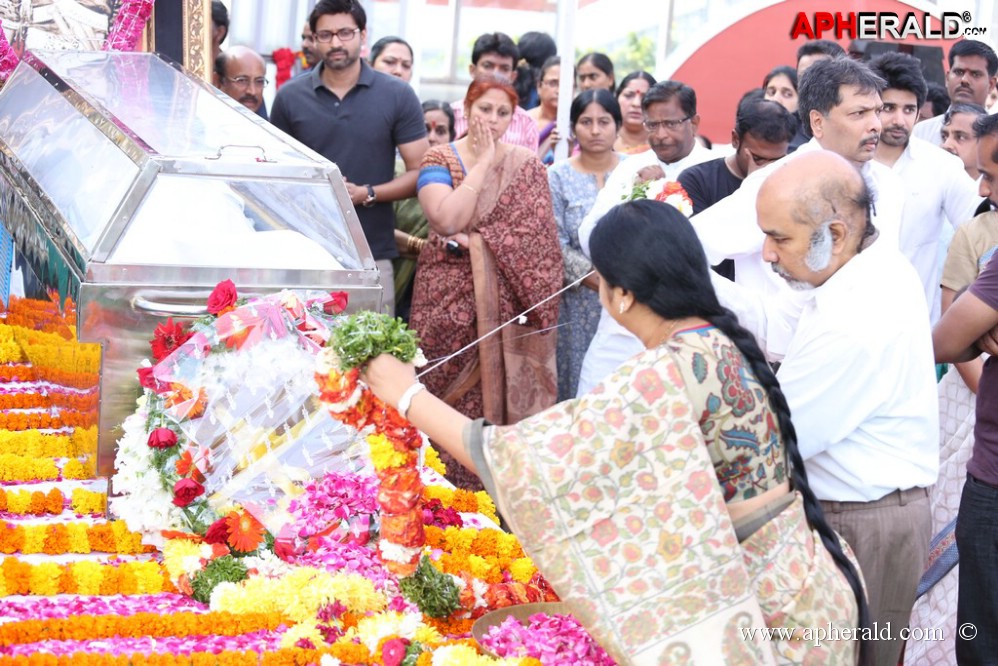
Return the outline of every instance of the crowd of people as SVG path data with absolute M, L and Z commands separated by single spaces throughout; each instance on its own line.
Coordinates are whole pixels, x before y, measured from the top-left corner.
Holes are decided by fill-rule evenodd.
M 998 57 L 984 41 L 959 40 L 949 48 L 944 87 L 926 82 L 919 59 L 897 51 L 858 61 L 831 40 L 803 42 L 794 65 L 775 63 L 739 101 L 727 150 L 700 137 L 696 82 L 660 81 L 644 70 L 619 75 L 602 52 L 568 60 L 544 33 L 482 34 L 472 46 L 468 93 L 458 101 L 419 100 L 409 84 L 416 63 L 405 39 L 384 36 L 361 57 L 367 38 L 366 12 L 352 0 L 319 0 L 302 32 L 304 71 L 280 87 L 268 115 L 262 104 L 263 60 L 241 46 L 220 51 L 215 63 L 218 88 L 339 166 L 381 276 L 386 310 L 408 319 L 432 367 L 423 374 L 386 357 L 366 368 L 365 380 L 441 446 L 457 485 L 489 490 L 528 551 L 612 654 L 626 659 L 680 640 L 693 651 L 761 650 L 758 663 L 988 663 L 998 651 L 998 537 L 989 511 L 998 497 L 998 370 L 980 354 L 998 350 L 998 264 L 990 261 L 998 245 L 998 114 L 994 116 Z M 795 638 L 734 645 L 714 622 L 737 608 L 768 627 L 856 627 L 876 632 L 815 644 Z M 707 546 L 708 534 L 735 554 L 746 585 L 714 589 L 731 559 Z M 650 635 L 625 609 L 646 603 L 674 619 Z M 577 83 L 566 133 L 557 131 L 558 92 L 563 75 Z M 943 628 L 944 641 L 901 640 L 907 626 Z M 555 162 L 554 147 L 567 141 L 570 157 Z M 967 622 L 978 628 L 975 638 L 955 629 Z

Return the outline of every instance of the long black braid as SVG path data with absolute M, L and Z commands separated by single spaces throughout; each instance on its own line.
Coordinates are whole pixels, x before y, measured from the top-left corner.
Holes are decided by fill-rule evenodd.
M 710 281 L 708 264 L 701 245 L 688 220 L 672 206 L 649 200 L 638 200 L 616 206 L 599 221 L 590 238 L 590 248 L 594 265 L 608 285 L 621 287 L 633 293 L 636 301 L 647 306 L 664 318 L 676 320 L 688 317 L 699 317 L 705 319 L 727 336 L 741 353 L 769 397 L 769 404 L 778 421 L 794 487 L 801 494 L 807 523 L 819 536 L 855 595 L 859 613 L 859 628 L 870 628 L 869 609 L 859 573 L 843 550 L 838 536 L 827 522 L 820 504 L 809 485 L 789 407 L 778 381 L 753 335 L 739 324 L 735 315 L 719 303 Z M 860 664 L 871 663 L 872 651 L 867 641 L 860 641 Z

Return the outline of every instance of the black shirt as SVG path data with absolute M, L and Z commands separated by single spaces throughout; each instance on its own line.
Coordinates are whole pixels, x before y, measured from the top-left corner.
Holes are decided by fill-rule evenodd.
M 398 78 L 374 71 L 362 60 L 359 80 L 342 100 L 323 85 L 321 78 L 324 63 L 285 83 L 276 94 L 270 116 L 271 123 L 336 164 L 346 180 L 358 185 L 376 185 L 393 180 L 397 146 L 426 137 L 425 123 L 420 102 L 410 86 Z M 356 212 L 375 260 L 393 258 L 399 255 L 394 240 L 394 215 L 392 202 L 378 202 L 370 207 L 357 206 Z
M 692 200 L 693 204 L 694 215 L 699 213 L 736 191 L 742 183 L 742 179 L 735 176 L 725 164 L 725 158 L 718 158 L 687 168 L 679 175 L 678 180 Z M 729 259 L 723 261 L 714 267 L 715 271 L 726 278 L 734 280 L 734 262 Z

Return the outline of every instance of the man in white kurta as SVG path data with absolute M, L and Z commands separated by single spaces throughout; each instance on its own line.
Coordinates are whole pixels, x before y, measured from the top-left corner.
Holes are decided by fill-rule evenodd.
M 972 218 L 981 198 L 977 192 L 977 185 L 966 172 L 961 159 L 925 141 L 911 136 L 919 108 L 925 100 L 927 89 L 918 59 L 903 53 L 885 53 L 870 62 L 871 69 L 886 81 L 887 86 L 881 93 L 883 108 L 880 117 L 883 128 L 875 157 L 876 161 L 887 166 L 900 177 L 904 187 L 905 203 L 902 215 L 900 238 L 900 250 L 910 261 L 920 276 L 933 323 L 938 319 L 940 308 L 941 255 L 946 247 L 940 248 L 944 224 L 954 228 Z
M 699 122 L 695 93 L 692 88 L 676 81 L 662 81 L 651 87 L 642 100 L 642 108 L 649 131 L 650 150 L 628 158 L 617 166 L 598 195 L 593 207 L 583 221 L 578 230 L 581 247 L 588 257 L 590 235 L 596 223 L 606 212 L 629 196 L 635 184 L 651 179 L 665 178 L 674 181 L 684 169 L 715 158 L 714 154 L 696 141 L 696 132 Z M 622 362 L 645 349 L 640 341 L 618 324 L 603 310 L 598 328 L 583 362 L 577 395 L 584 395 L 614 370 Z
M 868 223 L 869 189 L 847 161 L 827 151 L 812 151 L 776 170 L 761 188 L 757 204 L 759 226 L 766 237 L 763 254 L 771 269 L 797 291 L 797 308 L 787 307 L 782 295 L 768 296 L 741 288 L 719 277 L 715 281 L 722 303 L 734 311 L 772 359 L 781 361 L 777 376 L 790 408 L 809 482 L 832 525 L 854 550 L 865 578 L 872 619 L 881 629 L 890 621 L 894 640 L 908 621 L 931 538 L 928 491 L 938 475 L 938 407 L 930 327 L 921 282 L 909 261 Z M 875 664 L 896 666 L 901 646 L 900 640 L 874 642 Z M 773 328 L 793 331 L 788 341 L 771 350 L 768 337 Z M 796 308 L 798 318 L 775 327 L 772 319 L 791 317 Z
M 947 57 L 949 68 L 946 79 L 946 86 L 952 103 L 974 103 L 986 108 L 987 97 L 998 81 L 998 56 L 990 45 L 980 41 L 964 39 L 957 42 L 950 49 Z M 912 135 L 938 146 L 942 145 L 941 132 L 943 118 L 942 114 L 916 124 Z

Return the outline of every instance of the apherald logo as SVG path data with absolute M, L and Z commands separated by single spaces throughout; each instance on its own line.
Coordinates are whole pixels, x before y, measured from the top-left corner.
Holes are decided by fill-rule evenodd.
M 893 12 L 849 12 L 845 14 L 838 12 L 815 12 L 811 20 L 805 12 L 798 13 L 790 32 L 792 40 L 803 36 L 809 39 L 820 39 L 827 33 L 833 33 L 836 39 L 841 39 L 845 36 L 854 39 L 874 40 L 889 37 L 900 40 L 911 37 L 919 39 L 956 39 L 962 36 L 981 36 L 986 34 L 988 28 L 968 26 L 972 19 L 971 13 L 967 11 L 961 13 L 944 12 L 940 19 L 941 27 L 933 27 L 931 14 L 910 12 L 902 16 Z

